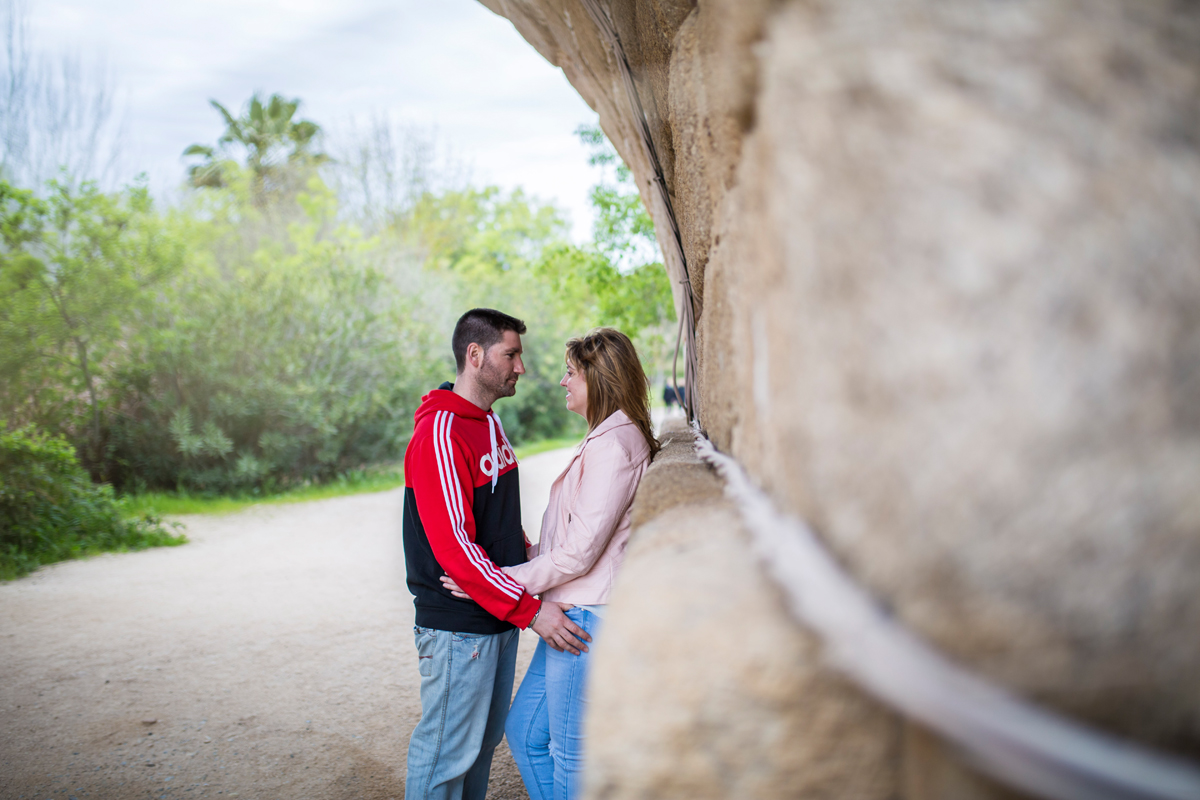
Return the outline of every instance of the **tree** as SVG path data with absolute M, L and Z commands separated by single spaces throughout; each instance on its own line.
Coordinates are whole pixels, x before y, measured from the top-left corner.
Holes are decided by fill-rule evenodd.
M 593 231 L 593 247 L 623 271 L 653 263 L 661 264 L 661 254 L 658 247 L 653 222 L 645 208 L 628 167 L 620 158 L 599 127 L 580 125 L 575 132 L 582 142 L 591 149 L 588 164 L 602 168 L 601 180 L 590 190 L 590 198 L 597 215 Z
M 549 296 L 555 299 L 555 313 L 579 330 L 601 325 L 617 327 L 637 342 L 650 370 L 658 367 L 667 329 L 673 318 L 672 296 L 655 238 L 654 226 L 633 183 L 632 176 L 598 126 L 580 126 L 575 132 L 590 149 L 589 164 L 603 168 L 601 179 L 591 190 L 592 205 L 597 214 L 591 244 L 582 248 L 562 241 L 544 249 L 535 269 L 539 279 L 549 287 Z
M 325 134 L 330 145 L 332 169 L 321 170 L 330 179 L 337 192 L 343 217 L 352 219 L 366 232 L 374 234 L 403 221 L 427 195 L 467 189 L 466 168 L 452 156 L 445 142 L 439 139 L 436 129 L 396 124 L 386 115 L 374 114 L 365 123 L 352 119 Z
M 673 314 L 672 298 L 662 265 L 657 263 L 643 264 L 624 271 L 619 270 L 610 259 L 596 248 L 584 248 L 561 243 L 546 249 L 536 267 L 537 275 L 550 287 L 549 295 L 556 300 L 558 314 L 575 321 L 575 327 L 583 330 L 600 325 L 616 327 L 636 341 L 642 334 L 669 322 Z
M 421 396 L 452 373 L 452 359 L 433 333 L 448 324 L 430 275 L 389 241 L 365 236 L 354 226 L 339 224 L 337 198 L 313 175 L 305 189 L 296 195 L 296 217 L 264 219 L 251 208 L 246 184 L 194 193 L 174 215 L 178 238 L 186 244 L 187 262 L 143 320 L 134 355 L 119 377 L 122 393 L 111 417 L 108 450 L 115 485 L 219 492 L 269 490 L 305 481 L 328 480 L 343 472 L 400 458 L 411 429 L 411 416 Z
M 117 184 L 125 136 L 124 125 L 114 110 L 115 89 L 111 76 L 102 62 L 85 65 L 76 55 L 65 55 L 57 60 L 44 53 L 37 52 L 29 35 L 25 4 L 17 0 L 0 0 L 0 33 L 5 37 L 0 68 L 0 178 L 18 185 L 39 188 L 52 178 L 70 182 L 95 181 L 108 188 Z
M 236 162 L 230 151 L 232 145 L 244 151 L 246 168 L 251 175 L 253 200 L 259 207 L 266 205 L 269 196 L 289 185 L 288 174 L 327 161 L 326 154 L 314 151 L 321 128 L 311 120 L 293 119 L 302 101 L 272 94 L 265 104 L 256 92 L 251 98 L 240 117 L 235 117 L 221 104 L 214 99 L 210 103 L 223 117 L 227 127 L 215 146 L 193 144 L 184 151 L 183 156 L 202 156 L 205 160 L 188 168 L 189 183 L 195 187 L 220 187 L 228 185 L 231 162 Z
M 559 210 L 551 205 L 539 203 L 519 189 L 506 193 L 493 186 L 480 189 L 470 188 L 425 194 L 408 214 L 396 222 L 398 232 L 425 252 L 427 268 L 438 270 L 448 270 L 474 281 L 492 282 L 500 274 L 514 273 L 506 280 L 517 280 L 549 244 L 566 239 L 567 225 Z
M 100 192 L 92 182 L 75 188 L 56 182 L 49 183 L 50 195 L 44 201 L 0 181 L 0 288 L 0 349 L 7 353 L 4 405 L 7 411 L 56 428 L 69 428 L 80 397 L 86 398 L 87 419 L 84 453 L 91 468 L 101 464 L 103 383 L 119 360 L 117 351 L 127 344 L 136 316 L 150 303 L 153 288 L 182 264 L 182 250 L 164 232 L 144 185 L 111 195 Z
M 546 251 L 566 241 L 568 227 L 560 211 L 552 205 L 540 203 L 518 189 L 507 193 L 495 187 L 428 193 L 395 226 L 406 243 L 424 255 L 425 270 L 448 290 L 449 297 L 442 302 L 459 313 L 474 306 L 495 307 L 530 322 L 529 332 L 523 339 L 527 372 L 515 397 L 499 401 L 497 408 L 508 436 L 516 442 L 559 436 L 577 429 L 577 418 L 565 410 L 558 387 L 564 342 L 581 331 L 567 322 L 536 268 Z

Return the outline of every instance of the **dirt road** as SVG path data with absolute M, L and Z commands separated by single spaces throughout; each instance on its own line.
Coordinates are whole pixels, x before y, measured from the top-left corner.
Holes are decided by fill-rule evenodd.
M 419 715 L 419 682 L 412 636 L 413 608 L 405 584 L 400 529 L 401 493 L 394 491 L 299 504 L 257 507 L 233 515 L 183 517 L 191 543 L 184 546 L 55 565 L 0 588 L 0 799 L 98 798 L 102 799 L 232 797 L 277 800 L 333 800 L 402 798 L 408 737 Z M 533 538 L 550 483 L 569 457 L 570 450 L 532 456 L 520 464 L 528 530 Z M 494 762 L 489 798 L 525 798 L 525 790 L 504 744 Z M 531 656 L 537 636 L 522 633 L 518 680 Z

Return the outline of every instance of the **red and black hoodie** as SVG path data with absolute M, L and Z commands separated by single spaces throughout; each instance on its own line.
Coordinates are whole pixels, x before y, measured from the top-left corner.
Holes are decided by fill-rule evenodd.
M 495 634 L 517 627 L 527 627 L 541 603 L 499 568 L 526 562 L 526 542 L 522 528 L 517 461 L 497 416 L 453 393 L 451 384 L 446 383 L 424 397 L 415 415 L 415 431 L 406 451 L 403 537 L 409 590 L 414 594 L 417 626 L 464 633 Z M 456 599 L 439 582 L 441 575 L 448 574 L 473 600 Z

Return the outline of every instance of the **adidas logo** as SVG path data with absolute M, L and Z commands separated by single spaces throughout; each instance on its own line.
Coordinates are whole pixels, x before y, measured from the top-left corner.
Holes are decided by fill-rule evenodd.
M 511 465 L 516 463 L 515 455 L 511 448 L 507 444 L 503 444 L 498 447 L 498 454 L 500 462 L 501 471 Z M 486 453 L 481 458 L 479 464 L 479 468 L 487 477 L 492 477 L 495 473 L 495 467 L 491 453 Z

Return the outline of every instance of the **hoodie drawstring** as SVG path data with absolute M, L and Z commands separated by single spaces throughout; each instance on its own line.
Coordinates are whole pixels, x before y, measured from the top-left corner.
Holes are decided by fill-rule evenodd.
M 500 469 L 499 453 L 497 444 L 496 427 L 497 422 L 494 418 L 494 414 L 490 413 L 487 416 L 489 427 L 489 431 L 491 447 L 491 454 L 493 470 L 491 476 L 491 492 L 494 493 L 498 480 Z
M 508 446 L 511 451 L 512 448 L 511 442 L 507 438 L 507 436 L 504 430 L 502 422 L 498 415 L 493 412 L 498 429 L 500 433 L 501 440 Z M 514 460 L 515 458 L 515 452 L 514 454 Z

